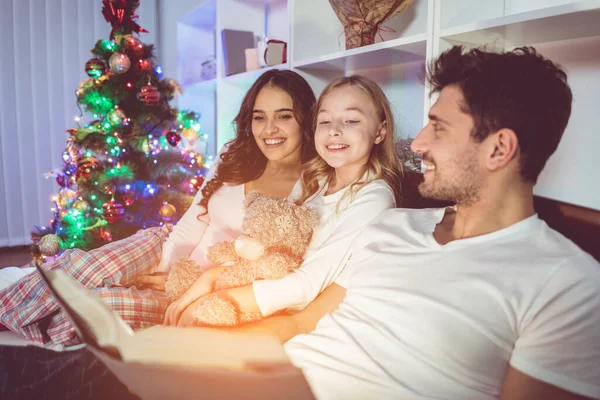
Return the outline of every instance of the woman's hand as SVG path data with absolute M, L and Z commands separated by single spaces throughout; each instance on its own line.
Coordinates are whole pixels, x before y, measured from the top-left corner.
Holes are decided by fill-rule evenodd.
M 202 274 L 183 294 L 179 299 L 170 304 L 166 311 L 163 324 L 176 326 L 182 314 L 187 307 L 195 301 L 204 296 L 212 292 L 215 282 L 221 274 L 227 267 L 215 267 Z
M 140 289 L 150 289 L 158 291 L 165 291 L 165 285 L 167 278 L 167 273 L 158 273 L 156 274 L 142 274 L 136 277 L 135 286 Z

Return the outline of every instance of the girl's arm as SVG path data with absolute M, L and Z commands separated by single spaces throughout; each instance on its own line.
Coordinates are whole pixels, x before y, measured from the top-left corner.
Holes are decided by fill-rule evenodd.
M 351 252 L 351 245 L 368 224 L 380 213 L 386 209 L 395 207 L 395 199 L 392 191 L 387 184 L 377 181 L 366 186 L 357 194 L 348 208 L 343 211 L 332 232 L 312 254 L 308 254 L 301 267 L 291 274 L 277 280 L 259 280 L 250 285 L 229 289 L 219 292 L 220 296 L 233 302 L 242 312 L 260 312 L 265 316 L 286 308 L 303 309 L 336 279 L 342 270 Z

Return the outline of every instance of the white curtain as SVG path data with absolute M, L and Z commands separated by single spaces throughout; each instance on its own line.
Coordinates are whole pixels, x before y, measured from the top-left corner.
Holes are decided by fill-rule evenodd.
M 0 247 L 30 244 L 30 231 L 34 225 L 46 225 L 51 217 L 51 198 L 59 189 L 54 179 L 43 179 L 44 173 L 62 166 L 62 152 L 65 146 L 67 136 L 65 130 L 74 126 L 74 116 L 80 114 L 76 104 L 75 91 L 79 86 L 79 82 L 87 78 L 84 69 L 85 62 L 92 57 L 90 51 L 98 39 L 109 39 L 110 26 L 101 15 L 102 0 L 0 0 Z M 141 0 L 138 23 L 150 32 L 141 36 L 143 43 L 156 43 L 157 33 L 156 0 Z

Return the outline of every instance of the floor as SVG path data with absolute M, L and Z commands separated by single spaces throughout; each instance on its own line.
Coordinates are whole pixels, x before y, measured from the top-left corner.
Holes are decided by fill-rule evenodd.
M 29 246 L 19 246 L 15 247 L 8 247 L 0 248 L 0 269 L 7 266 L 22 266 L 29 263 L 31 260 L 30 250 Z

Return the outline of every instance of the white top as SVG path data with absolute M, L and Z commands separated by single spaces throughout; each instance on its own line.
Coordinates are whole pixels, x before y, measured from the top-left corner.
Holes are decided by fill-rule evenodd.
M 437 223 L 443 219 L 444 209 L 409 210 L 396 209 L 384 212 L 368 227 L 353 246 L 354 252 L 336 282 L 348 290 L 338 310 L 321 318 L 314 332 L 294 337 L 285 346 L 292 362 L 303 370 L 317 399 L 396 399 L 493 399 L 499 396 L 508 364 L 528 375 L 566 390 L 594 398 L 600 398 L 600 264 L 535 215 L 500 231 L 438 245 L 432 234 Z
M 215 192 L 208 202 L 208 213 L 197 217 L 204 212 L 204 208 L 198 204 L 202 198 L 202 187 L 196 195 L 191 205 L 175 226 L 163 245 L 161 261 L 156 271 L 168 271 L 172 263 L 180 258 L 187 257 L 196 262 L 201 271 L 205 271 L 215 266 L 207 258 L 207 248 L 219 242 L 235 240 L 242 232 L 242 223 L 244 215 L 245 184 L 231 185 L 225 184 Z M 296 199 L 301 191 L 301 185 L 299 180 L 293 188 L 289 198 Z M 214 176 L 216 165 L 213 166 L 205 178 L 206 183 Z
M 254 293 L 261 312 L 265 316 L 286 308 L 302 309 L 334 281 L 343 269 L 343 261 L 352 244 L 364 228 L 378 215 L 384 210 L 395 207 L 395 199 L 393 191 L 384 180 L 378 179 L 370 182 L 352 196 L 344 196 L 350 187 L 330 195 L 325 195 L 328 185 L 323 185 L 322 189 L 305 203 L 317 212 L 320 218 L 320 224 L 314 231 L 312 239 L 301 267 L 291 274 L 279 280 L 260 280 L 253 283 Z

